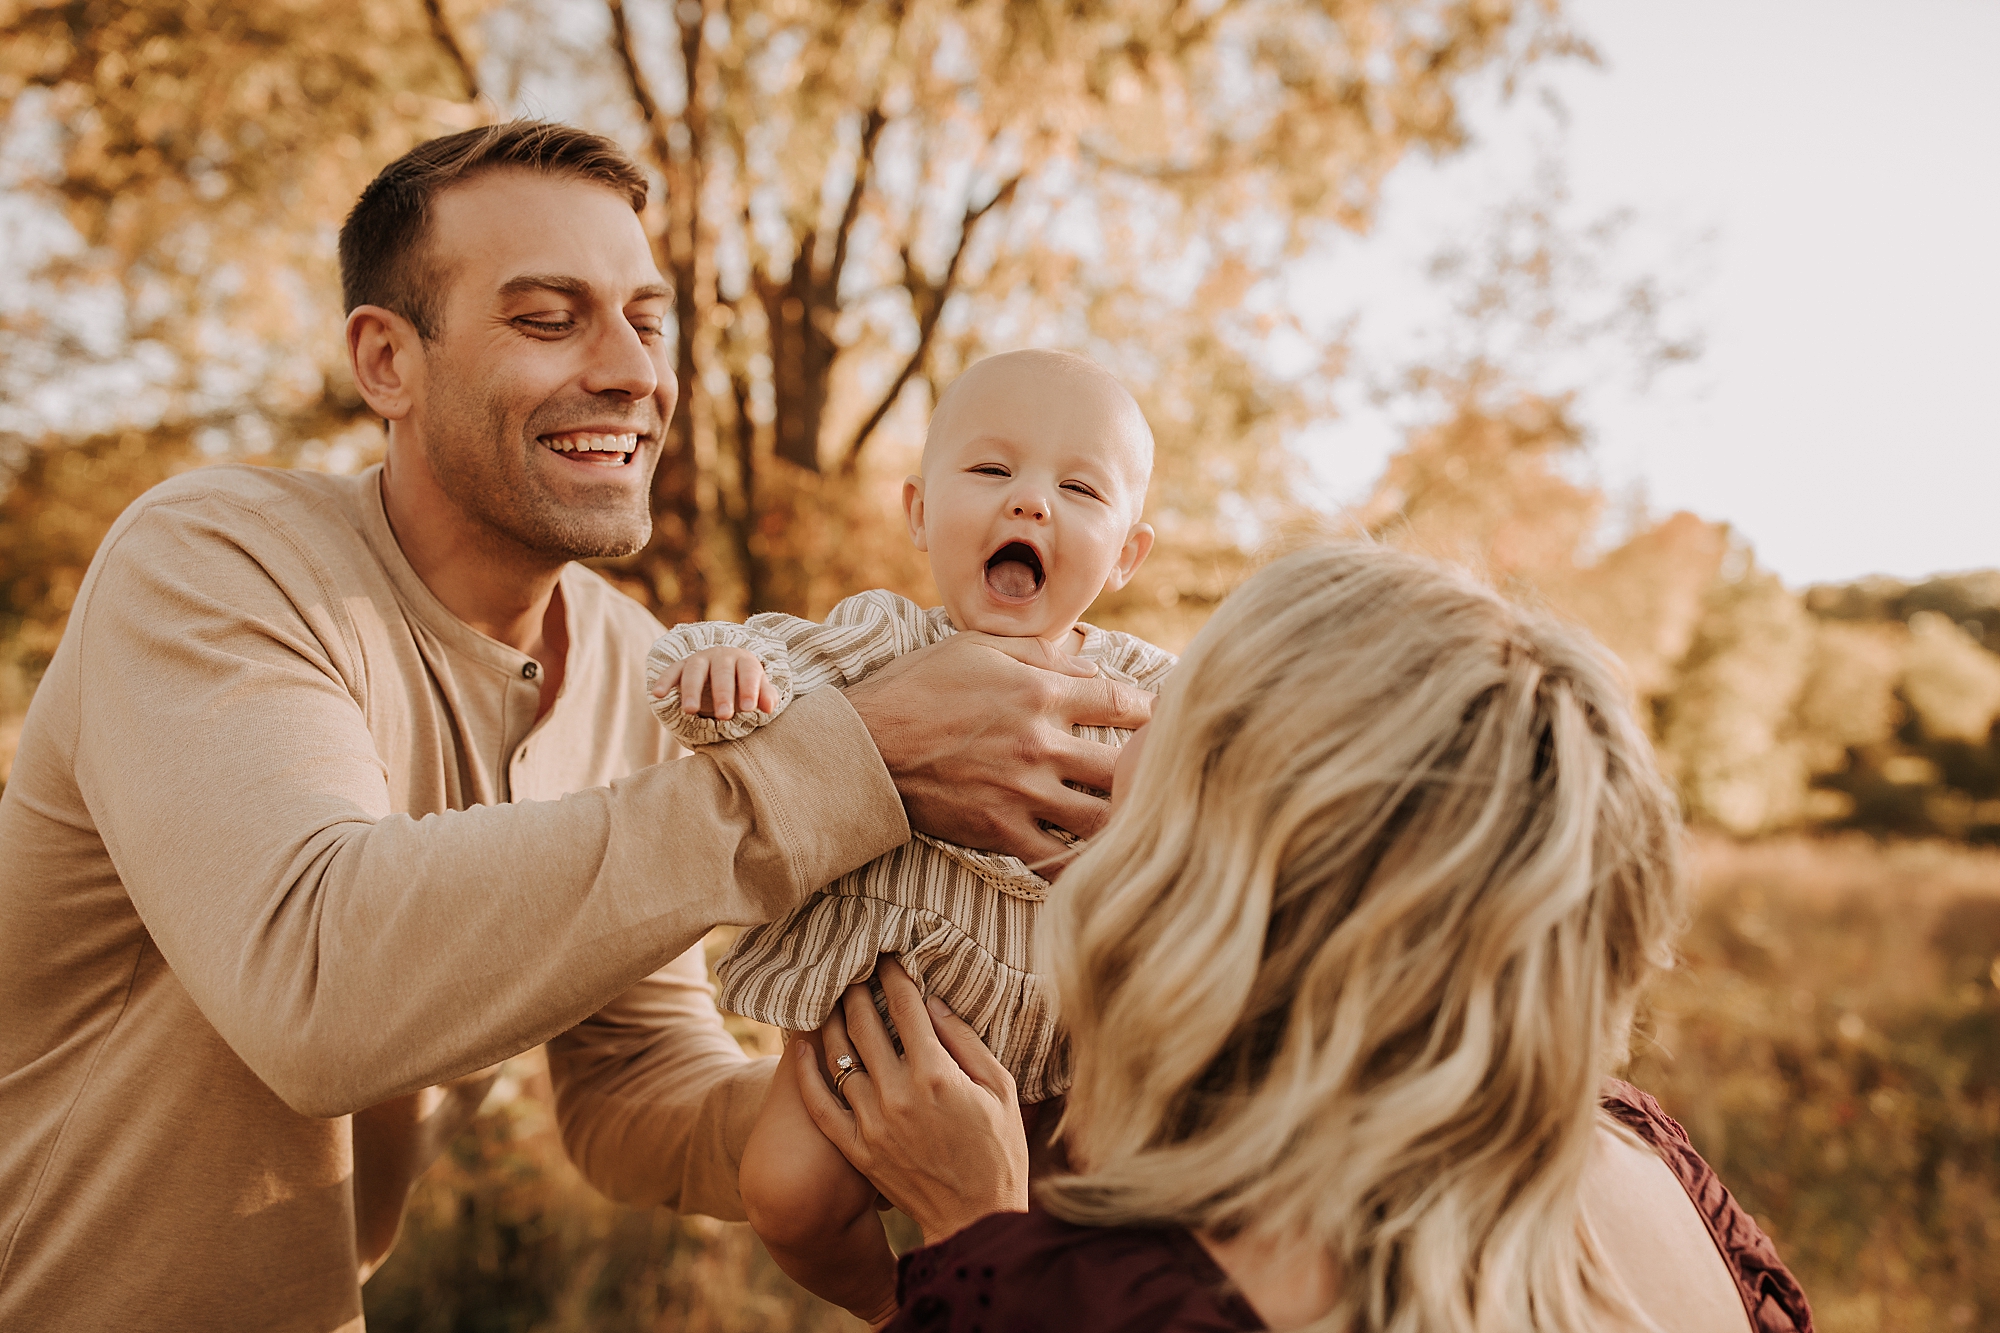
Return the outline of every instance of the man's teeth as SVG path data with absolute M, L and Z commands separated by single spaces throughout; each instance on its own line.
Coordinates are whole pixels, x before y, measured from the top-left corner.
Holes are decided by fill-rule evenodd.
M 636 450 L 639 437 L 637 433 L 617 434 L 588 433 L 544 437 L 544 442 L 553 449 L 560 452 L 628 453 Z

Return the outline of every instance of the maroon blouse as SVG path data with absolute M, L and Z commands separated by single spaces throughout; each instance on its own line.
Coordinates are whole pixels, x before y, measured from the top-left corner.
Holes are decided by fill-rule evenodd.
M 1267 1327 L 1192 1235 L 1183 1229 L 1078 1227 L 1038 1210 L 989 1216 L 945 1241 L 907 1254 L 899 1261 L 899 1312 L 884 1333 L 1247 1333 Z M 1803 1292 L 1779 1259 L 1769 1240 L 1694 1150 L 1683 1130 L 1647 1094 L 1614 1079 L 1603 1098 L 1606 1110 L 1655 1149 L 1687 1190 L 1733 1274 L 1755 1333 L 1812 1333 L 1812 1318 Z

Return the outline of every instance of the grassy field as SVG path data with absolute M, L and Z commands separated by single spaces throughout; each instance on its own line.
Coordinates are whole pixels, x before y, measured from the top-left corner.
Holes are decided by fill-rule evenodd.
M 2000 852 L 1931 844 L 1882 846 L 1858 838 L 1704 844 L 1702 902 L 1685 947 L 1686 967 L 1659 988 L 1631 1078 L 1656 1093 L 1775 1240 L 1806 1288 L 1824 1333 L 2000 1329 L 2000 890 Z
M 1702 889 L 1682 968 L 1655 991 L 1630 1077 L 1657 1095 L 1777 1242 L 1812 1297 L 1823 1333 L 1947 1333 L 2000 1327 L 2000 854 L 1929 842 L 1887 846 L 1860 837 L 1701 843 Z M 534 1056 L 513 1062 L 506 1094 L 419 1188 L 398 1250 L 366 1289 L 370 1329 L 433 1333 L 552 1333 L 556 1330 L 683 1330 L 694 1333 L 858 1330 L 860 1324 L 792 1288 L 743 1227 L 615 1207 L 592 1192 L 563 1160 L 546 1109 L 546 1077 Z

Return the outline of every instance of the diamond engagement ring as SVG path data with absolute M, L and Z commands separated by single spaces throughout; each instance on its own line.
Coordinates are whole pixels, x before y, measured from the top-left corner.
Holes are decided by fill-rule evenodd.
M 866 1073 L 865 1068 L 851 1055 L 841 1055 L 835 1059 L 833 1084 L 835 1091 L 843 1093 L 845 1081 L 857 1074 Z

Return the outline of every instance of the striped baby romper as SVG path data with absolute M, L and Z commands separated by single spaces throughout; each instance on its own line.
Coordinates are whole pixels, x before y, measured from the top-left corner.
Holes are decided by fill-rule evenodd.
M 1015 857 L 956 846 L 918 832 L 908 843 L 814 893 L 788 916 L 745 932 L 720 964 L 721 1008 L 795 1032 L 819 1028 L 846 987 L 872 975 L 878 954 L 893 953 L 927 994 L 935 994 L 973 1026 L 1015 1078 L 1024 1104 L 1062 1093 L 1069 1081 L 1066 1052 L 1058 1040 L 1043 982 L 1033 971 L 1033 927 L 1050 884 Z M 955 633 L 943 608 L 926 609 L 883 589 L 848 597 L 821 624 L 775 612 L 754 616 L 746 623 L 708 622 L 680 625 L 660 638 L 647 657 L 647 686 L 695 651 L 725 645 L 747 648 L 761 659 L 782 711 L 794 696 L 816 689 L 852 685 L 895 658 Z M 1082 651 L 1107 677 L 1156 692 L 1176 658 L 1130 635 L 1079 624 L 1085 638 Z M 677 689 L 652 702 L 655 713 L 690 748 L 741 738 L 776 715 L 751 710 L 724 721 L 684 715 Z M 1121 746 L 1129 731 L 1078 726 L 1078 735 Z

